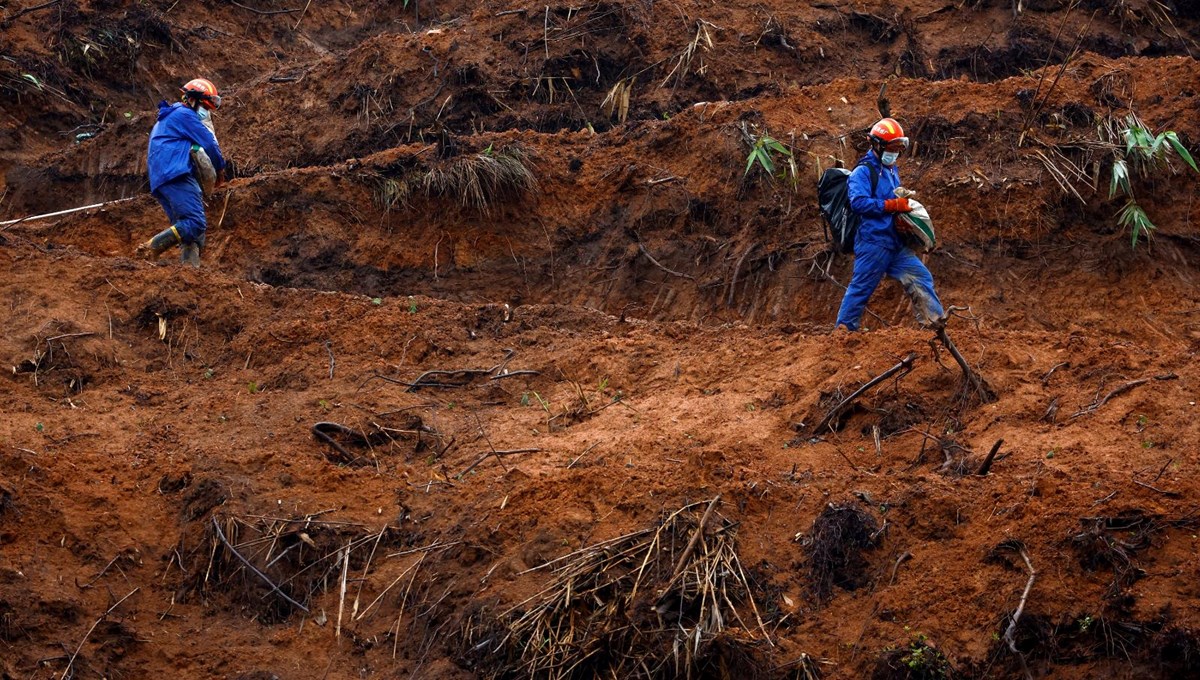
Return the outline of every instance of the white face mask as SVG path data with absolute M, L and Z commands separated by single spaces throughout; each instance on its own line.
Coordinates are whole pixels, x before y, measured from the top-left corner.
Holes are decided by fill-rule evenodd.
M 881 161 L 883 165 L 887 166 L 891 166 L 895 164 L 899 156 L 899 152 L 884 152 L 881 157 Z

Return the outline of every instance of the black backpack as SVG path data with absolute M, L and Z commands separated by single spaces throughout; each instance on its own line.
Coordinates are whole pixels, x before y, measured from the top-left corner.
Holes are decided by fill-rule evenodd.
M 847 185 L 851 170 L 836 167 L 825 170 L 817 184 L 818 198 L 821 212 L 824 218 L 826 240 L 832 242 L 834 252 L 842 254 L 853 253 L 855 237 L 861 220 L 860 216 L 850 208 Z M 869 164 L 859 163 L 867 166 L 871 173 L 871 193 L 873 197 L 879 182 L 879 170 Z

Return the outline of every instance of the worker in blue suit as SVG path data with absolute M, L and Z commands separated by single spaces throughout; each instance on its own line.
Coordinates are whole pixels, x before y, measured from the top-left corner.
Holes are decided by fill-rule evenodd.
M 898 196 L 896 189 L 902 186 L 895 166 L 900 153 L 908 147 L 908 140 L 899 124 L 891 118 L 884 118 L 875 124 L 870 131 L 871 148 L 848 178 L 847 189 L 850 207 L 862 218 L 855 237 L 853 275 L 842 300 L 835 327 L 844 327 L 851 331 L 859 330 L 860 320 L 869 299 L 885 274 L 899 281 L 910 298 L 920 321 L 930 325 L 940 322 L 945 313 L 934 289 L 932 274 L 912 250 L 904 246 L 893 226 L 894 214 L 910 211 L 907 197 Z
M 210 114 L 220 106 L 221 100 L 214 83 L 206 79 L 195 79 L 183 86 L 181 101 L 173 104 L 160 101 L 157 121 L 151 132 L 147 160 L 151 192 L 159 202 L 171 222 L 171 226 L 137 248 L 138 254 L 153 259 L 174 245 L 181 245 L 181 261 L 199 267 L 200 253 L 205 244 L 206 218 L 201 187 L 194 173 L 193 149 L 203 149 L 216 172 L 218 185 L 222 182 L 225 162 L 214 134 L 205 123 L 200 111 Z

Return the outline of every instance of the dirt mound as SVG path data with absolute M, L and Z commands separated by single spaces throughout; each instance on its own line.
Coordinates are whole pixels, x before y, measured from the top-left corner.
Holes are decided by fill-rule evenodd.
M 0 673 L 6 677 L 805 677 L 1157 677 L 1188 673 L 1200 652 L 1195 559 L 1196 410 L 1200 242 L 1196 176 L 1185 163 L 1143 164 L 1105 130 L 1127 131 L 1131 114 L 1196 154 L 1199 15 L 1185 2 L 888 3 L 689 6 L 627 1 L 523 7 L 501 2 L 191 3 L 67 0 L 0 7 L 0 94 L 17 103 L 0 116 L 0 213 L 6 219 L 126 197 L 99 209 L 0 226 L 0 356 L 9 368 L 0 447 Z M 822 169 L 856 161 L 882 86 L 914 142 L 901 171 L 935 215 L 940 245 L 928 258 L 943 299 L 958 306 L 948 332 L 996 399 L 974 397 L 943 345 L 917 326 L 898 286 L 886 284 L 872 301 L 865 334 L 828 335 L 851 263 L 826 253 L 813 186 Z M 144 190 L 145 139 L 155 102 L 195 75 L 212 76 L 227 97 L 215 121 L 237 177 L 211 200 L 203 270 L 130 260 L 133 246 L 164 226 L 160 207 Z M 785 146 L 773 176 L 746 162 L 768 137 Z M 1128 198 L 1157 226 L 1130 248 Z M 1123 159 L 1135 170 L 1125 197 L 1112 170 Z

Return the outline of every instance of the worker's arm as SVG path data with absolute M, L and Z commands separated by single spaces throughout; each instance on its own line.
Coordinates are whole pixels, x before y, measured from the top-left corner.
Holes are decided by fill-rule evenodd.
M 183 115 L 191 112 L 182 112 L 176 115 L 181 118 L 180 125 L 183 133 L 194 143 L 202 147 L 208 155 L 213 164 L 214 169 L 221 173 L 225 167 L 225 162 L 218 143 L 214 135 L 201 121 L 198 115 Z
M 858 214 L 865 216 L 881 216 L 885 214 L 885 200 L 881 198 L 876 198 L 871 195 L 871 169 L 866 165 L 859 165 L 852 172 L 847 182 L 847 191 L 851 209 Z

